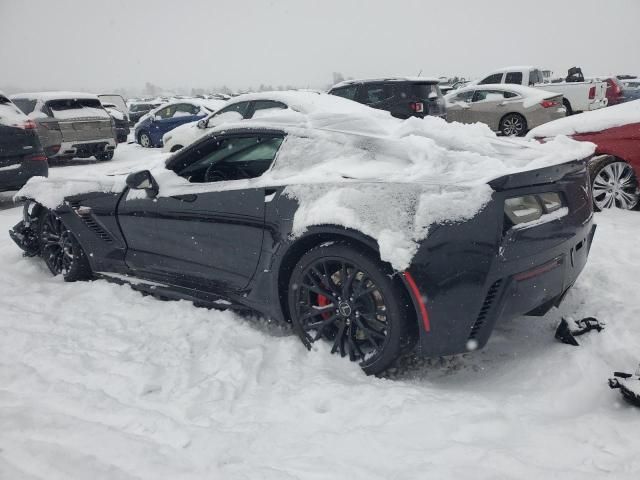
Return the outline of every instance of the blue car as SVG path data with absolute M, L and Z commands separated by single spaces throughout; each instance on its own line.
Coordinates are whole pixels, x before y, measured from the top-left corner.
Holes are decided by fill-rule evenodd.
M 135 141 L 144 147 L 162 147 L 162 137 L 166 133 L 181 125 L 200 120 L 213 111 L 212 110 L 195 102 L 183 101 L 163 105 L 150 112 L 135 125 Z

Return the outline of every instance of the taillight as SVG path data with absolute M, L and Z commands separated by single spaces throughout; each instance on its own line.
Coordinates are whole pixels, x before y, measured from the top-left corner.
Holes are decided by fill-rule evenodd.
M 42 126 L 47 129 L 50 130 L 60 131 L 60 127 L 58 122 L 41 122 L 41 126 Z
M 47 156 L 43 154 L 36 154 L 28 156 L 24 159 L 28 160 L 35 161 L 47 161 Z
M 409 105 L 412 111 L 418 113 L 423 113 L 424 111 L 424 104 L 421 102 L 411 102 Z
M 595 86 L 591 86 L 589 90 L 589 96 L 588 98 L 592 100 L 593 99 L 595 99 L 596 93 L 596 88 Z
M 25 121 L 23 125 L 23 129 L 28 130 L 32 130 L 37 128 L 37 126 L 35 122 L 33 120 L 29 119 Z
M 552 107 L 560 105 L 558 104 L 560 103 L 550 100 L 544 100 L 539 104 L 544 108 L 548 108 Z

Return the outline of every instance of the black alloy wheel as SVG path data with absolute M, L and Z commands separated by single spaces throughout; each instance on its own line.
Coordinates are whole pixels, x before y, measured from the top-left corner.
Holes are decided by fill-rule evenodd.
M 351 361 L 358 361 L 366 374 L 379 374 L 388 368 L 400 354 L 402 341 L 406 331 L 406 309 L 401 301 L 402 297 L 392 279 L 375 260 L 346 244 L 339 243 L 314 248 L 302 257 L 291 276 L 289 290 L 289 304 L 294 327 L 308 345 L 322 339 L 331 343 L 331 353 L 338 353 L 344 357 L 348 355 Z
M 65 281 L 73 281 L 91 278 L 91 270 L 87 259 L 81 247 L 73 235 L 66 227 L 55 213 L 48 210 L 41 216 L 40 231 L 39 235 L 40 241 L 40 253 L 50 271 L 55 275 L 62 274 Z

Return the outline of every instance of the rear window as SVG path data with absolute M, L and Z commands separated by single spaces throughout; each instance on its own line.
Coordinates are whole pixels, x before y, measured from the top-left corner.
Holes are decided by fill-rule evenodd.
M 24 113 L 28 115 L 34 111 L 37 101 L 36 99 L 19 98 L 13 100 L 13 103 Z
M 101 109 L 102 106 L 99 100 L 95 99 L 60 99 L 58 100 L 53 100 L 49 101 L 46 105 L 54 112 L 59 111 L 81 109 L 86 108 L 90 108 Z
M 428 99 L 430 94 L 433 93 L 438 94 L 436 95 L 441 96 L 440 90 L 437 84 L 431 83 L 417 83 L 412 85 L 411 90 L 412 88 L 412 94 L 417 97 L 424 100 Z

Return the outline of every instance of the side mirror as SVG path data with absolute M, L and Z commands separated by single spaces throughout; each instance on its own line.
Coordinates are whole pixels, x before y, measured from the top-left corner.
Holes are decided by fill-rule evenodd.
M 207 127 L 207 122 L 206 118 L 204 119 L 202 119 L 197 122 L 197 128 L 202 129 L 208 128 Z
M 149 198 L 153 198 L 157 196 L 159 191 L 159 188 L 157 183 L 151 174 L 149 170 L 138 171 L 127 176 L 126 181 L 126 185 L 133 190 L 145 190 Z

